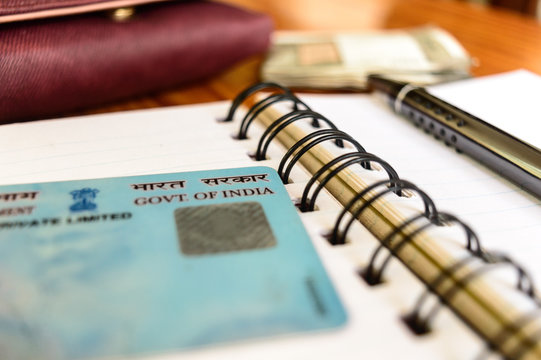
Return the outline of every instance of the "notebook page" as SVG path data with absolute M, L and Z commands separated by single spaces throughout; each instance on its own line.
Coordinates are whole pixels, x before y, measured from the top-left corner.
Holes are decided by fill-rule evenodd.
M 531 272 L 538 285 L 541 285 L 541 264 L 538 260 L 541 249 L 538 238 L 541 231 L 541 201 L 525 192 L 463 154 L 457 154 L 455 150 L 446 146 L 412 125 L 406 120 L 395 115 L 381 99 L 368 94 L 306 95 L 302 97 L 312 108 L 328 117 L 341 129 L 353 136 L 370 152 L 374 153 L 391 164 L 402 178 L 413 182 L 428 193 L 434 200 L 439 209 L 456 214 L 474 229 L 480 238 L 484 247 L 490 250 L 500 250 L 507 253 Z
M 257 129 L 251 129 L 251 140 L 236 142 L 230 136 L 237 124 L 217 124 L 215 120 L 226 113 L 228 102 L 132 112 L 0 126 L 0 184 L 6 184 L 79 179 L 246 166 L 253 166 L 254 162 L 247 157 L 247 150 L 254 149 L 257 143 Z M 197 359 L 226 358 L 245 359 L 262 358 L 275 359 L 286 354 L 291 354 L 300 359 L 357 358 L 361 357 L 388 359 L 399 357 L 425 359 L 462 359 L 482 349 L 482 342 L 446 309 L 441 316 L 434 332 L 424 337 L 414 336 L 399 319 L 408 310 L 425 288 L 397 262 L 393 263 L 388 272 L 390 281 L 377 288 L 370 287 L 361 280 L 356 271 L 365 264 L 377 242 L 362 226 L 356 226 L 352 231 L 353 238 L 363 240 L 343 247 L 332 247 L 321 236 L 321 231 L 330 228 L 340 209 L 336 202 L 322 194 L 321 211 L 303 215 L 303 220 L 348 313 L 348 323 L 342 328 L 328 331 L 232 344 L 178 354 L 170 354 L 154 357 L 166 359 L 189 358 Z M 307 179 L 307 175 L 297 172 L 292 177 L 297 183 L 286 186 L 292 197 L 297 197 Z M 271 160 L 263 162 L 275 166 L 284 150 L 274 146 L 269 153 Z
M 506 73 L 431 86 L 429 92 L 450 103 L 460 108 L 465 109 L 470 113 L 482 119 L 512 135 L 536 147 L 541 150 L 541 112 L 539 106 L 539 97 L 541 93 L 541 76 L 525 70 L 517 70 Z
M 0 175 L 0 184 L 26 183 L 40 181 L 50 181 L 148 174 L 214 168 L 232 167 L 246 165 L 246 153 L 232 142 L 227 129 L 215 126 L 215 121 L 208 121 L 209 117 L 213 120 L 222 117 L 228 106 L 225 102 L 205 106 L 204 110 L 197 106 L 185 106 L 181 112 L 169 109 L 160 109 L 119 113 L 6 125 L 0 127 L 0 136 L 2 140 L 0 151 L 0 166 L 4 169 Z

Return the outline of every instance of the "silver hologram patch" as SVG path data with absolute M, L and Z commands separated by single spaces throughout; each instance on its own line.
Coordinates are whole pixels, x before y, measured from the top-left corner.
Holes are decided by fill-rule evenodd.
M 266 248 L 276 246 L 276 241 L 262 207 L 258 202 L 240 202 L 232 203 L 177 208 L 174 213 L 181 253 L 188 255 L 200 255 Z

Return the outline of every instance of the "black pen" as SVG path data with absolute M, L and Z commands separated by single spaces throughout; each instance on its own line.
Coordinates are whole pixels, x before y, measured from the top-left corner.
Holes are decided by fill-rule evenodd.
M 387 100 L 396 113 L 403 115 L 417 126 L 432 134 L 438 139 L 443 140 L 446 145 L 454 147 L 457 151 L 465 153 L 516 184 L 522 188 L 541 198 L 541 150 L 524 142 L 517 138 L 462 110 L 430 94 L 423 88 L 396 81 L 377 75 L 369 75 L 368 84 L 371 89 L 384 94 Z

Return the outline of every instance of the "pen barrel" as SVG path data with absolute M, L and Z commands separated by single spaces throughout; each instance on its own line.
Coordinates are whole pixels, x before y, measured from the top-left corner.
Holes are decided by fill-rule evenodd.
M 394 109 L 409 120 L 416 126 L 433 135 L 436 139 L 441 140 L 448 146 L 455 148 L 457 152 L 462 152 L 485 165 L 498 174 L 506 178 L 525 190 L 541 198 L 541 150 L 526 143 L 474 116 L 430 94 L 426 90 L 418 88 L 410 90 L 402 99 L 394 98 L 388 94 L 387 99 Z

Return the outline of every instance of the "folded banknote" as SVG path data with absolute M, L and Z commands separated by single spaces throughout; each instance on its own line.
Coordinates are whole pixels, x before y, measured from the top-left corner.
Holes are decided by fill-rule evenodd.
M 388 30 L 357 32 L 336 32 L 332 33 L 312 32 L 279 32 L 275 34 L 271 48 L 262 68 L 262 76 L 264 80 L 277 82 L 290 87 L 331 89 L 342 88 L 365 89 L 368 74 L 378 74 L 391 75 L 398 80 L 424 85 L 448 81 L 468 77 L 472 60 L 466 51 L 452 35 L 442 29 L 430 25 L 406 30 Z

